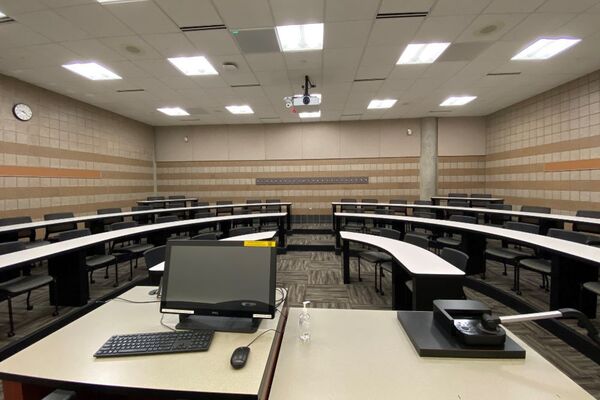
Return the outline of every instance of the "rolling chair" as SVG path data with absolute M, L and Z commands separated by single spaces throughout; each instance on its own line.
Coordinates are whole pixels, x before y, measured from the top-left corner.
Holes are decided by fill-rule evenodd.
M 173 200 L 182 199 L 186 199 L 186 196 L 184 195 L 172 195 L 168 196 L 168 199 Z
M 583 232 L 587 233 L 591 233 L 593 235 L 588 235 L 589 237 L 588 243 L 592 245 L 600 245 L 600 225 L 591 224 L 587 223 L 573 223 L 573 231 Z M 576 216 L 580 217 L 593 218 L 600 219 L 600 211 L 584 210 L 577 210 Z
M 164 203 L 158 202 L 160 203 L 153 203 L 149 206 L 153 209 L 161 209 L 165 207 L 165 203 Z M 147 197 L 147 200 L 165 200 L 165 197 L 163 196 L 151 196 Z
M 469 197 L 467 193 L 448 193 L 448 197 Z
M 404 238 L 404 242 L 423 248 L 428 250 L 429 246 L 429 240 L 419 235 L 416 235 L 412 233 L 406 233 Z M 382 284 L 383 272 L 384 271 L 391 273 L 393 266 L 393 262 L 391 260 L 379 263 L 379 288 L 377 288 L 377 278 L 376 281 L 376 290 L 380 295 L 384 295 Z
M 61 232 L 73 230 L 77 230 L 77 224 L 73 222 L 69 223 L 65 223 L 46 226 L 46 231 L 45 235 L 44 240 L 48 240 L 52 241 L 53 237 L 57 234 Z M 74 214 L 71 212 L 64 212 L 62 213 L 53 213 L 44 215 L 44 220 L 52 220 L 69 218 L 73 218 Z
M 552 210 L 548 207 L 532 206 L 523 205 L 520 211 L 525 212 L 537 213 L 544 214 L 550 214 Z M 525 216 L 520 216 L 518 219 L 519 222 L 527 223 L 536 225 L 540 226 L 540 219 L 535 217 Z
M 449 207 L 454 207 L 469 208 L 470 206 L 468 201 L 464 200 L 448 200 L 447 205 Z M 446 213 L 446 217 L 449 218 L 454 215 L 464 215 L 464 211 L 454 210 L 447 210 Z
M 260 231 L 278 230 L 278 222 L 277 218 L 273 219 L 269 218 L 267 219 L 260 219 Z M 281 199 L 266 199 L 265 201 L 266 205 L 263 210 L 264 213 L 277 213 L 281 212 L 281 205 L 269 205 L 269 203 L 281 203 Z
M 116 216 L 118 217 L 109 217 L 102 220 L 104 226 L 102 230 L 106 232 L 111 224 L 117 222 L 121 222 L 124 220 L 123 217 Z M 102 209 L 98 209 L 97 212 L 98 215 L 108 214 L 121 213 L 123 209 L 119 208 L 106 208 Z
M 511 221 L 511 216 L 506 214 L 484 214 L 484 223 L 497 226 L 504 226 L 505 222 Z M 491 209 L 503 210 L 512 211 L 512 205 L 506 204 L 489 204 L 485 207 Z
M 138 225 L 145 225 L 151 222 L 152 216 L 151 214 L 141 214 L 139 215 L 134 215 L 132 216 L 132 220 L 138 223 Z M 145 206 L 134 206 L 130 209 L 134 212 L 139 211 L 148 211 L 153 209 L 151 208 L 153 207 L 144 205 Z
M 148 269 L 160 263 L 165 261 L 166 255 L 166 245 L 157 246 L 144 252 L 143 255 L 145 262 L 146 266 Z
M 461 235 L 450 234 L 449 236 L 442 236 L 435 239 L 433 243 L 434 247 L 439 248 L 449 247 L 452 248 L 460 248 L 463 244 Z M 461 222 L 466 223 L 477 224 L 477 218 L 472 216 L 458 215 L 454 215 L 449 218 L 450 221 Z
M 134 268 L 133 260 L 135 260 L 135 269 L 138 265 L 138 259 L 143 256 L 144 252 L 154 247 L 154 245 L 147 243 L 131 243 L 130 239 L 125 238 L 123 239 L 117 239 L 112 242 L 110 247 L 111 253 L 116 256 L 118 262 L 129 261 L 130 265 L 130 273 L 129 280 L 131 281 L 133 277 L 133 266 Z M 111 231 L 136 227 L 137 223 L 134 221 L 113 223 L 110 227 Z
M 219 216 L 228 215 L 232 215 L 233 213 L 233 208 L 231 207 L 224 207 L 220 208 L 216 208 L 216 215 Z M 220 201 L 216 201 L 216 205 L 229 205 L 233 204 L 233 202 L 228 200 L 218 200 Z
M 400 215 L 407 215 L 406 208 L 390 208 L 390 212 L 391 214 Z M 391 204 L 407 204 L 407 200 L 401 199 L 392 199 L 388 201 Z
M 375 265 L 374 266 L 375 268 L 375 289 L 378 293 L 377 280 L 377 269 L 379 265 L 384 262 L 392 260 L 392 256 L 388 253 L 376 250 L 367 250 L 359 253 L 357 257 L 358 261 L 358 277 L 359 281 L 362 281 L 361 272 L 361 259 Z M 392 229 L 384 228 L 379 229 L 379 236 L 396 240 L 400 240 L 401 234 L 400 232 Z
M 35 229 L 24 229 L 17 232 L 17 239 L 27 239 L 25 243 L 25 248 L 32 248 L 48 244 L 51 242 L 44 240 L 36 240 L 36 233 Z M 6 226 L 10 225 L 31 223 L 32 221 L 31 217 L 27 216 L 22 216 L 20 217 L 14 217 L 4 218 L 0 219 L 0 226 Z M 2 240 L 2 236 L 0 234 L 0 242 L 13 241 L 12 239 L 8 240 Z
M 483 200 L 471 200 L 471 207 L 485 207 L 489 204 L 491 204 L 487 201 Z M 473 193 L 469 196 L 472 198 L 491 198 L 492 196 L 491 194 L 479 193 Z
M 27 310 L 34 309 L 30 302 L 31 291 L 48 285 L 51 288 L 57 286 L 49 285 L 55 281 L 51 275 L 22 275 L 0 283 L 0 300 L 7 300 L 9 319 L 9 327 L 8 338 L 15 335 L 12 303 L 12 299 L 17 296 L 22 294 L 27 293 Z M 7 254 L 23 250 L 26 248 L 24 243 L 17 240 L 12 242 L 0 243 L 0 255 Z M 58 305 L 56 303 L 53 316 L 58 315 Z

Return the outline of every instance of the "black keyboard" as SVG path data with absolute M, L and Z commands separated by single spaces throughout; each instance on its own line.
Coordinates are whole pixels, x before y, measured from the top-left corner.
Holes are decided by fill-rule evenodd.
M 112 357 L 136 355 L 162 354 L 171 353 L 191 352 L 208 351 L 215 331 L 209 330 L 192 330 L 190 331 L 177 331 L 153 333 L 146 333 L 123 335 L 116 335 L 107 340 L 104 344 L 94 355 L 96 357 Z

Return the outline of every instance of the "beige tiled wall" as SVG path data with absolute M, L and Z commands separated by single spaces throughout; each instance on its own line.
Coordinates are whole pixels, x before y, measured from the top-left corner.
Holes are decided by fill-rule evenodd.
M 571 213 L 579 209 L 591 209 L 600 210 L 600 70 L 490 115 L 487 119 L 487 141 L 486 190 L 500 196 L 506 197 L 506 202 L 515 205 L 545 205 L 558 212 Z
M 0 218 L 25 214 L 39 219 L 45 213 L 64 211 L 73 211 L 77 214 L 89 213 L 105 207 L 129 207 L 134 204 L 134 200 L 145 197 L 153 192 L 153 152 L 154 147 L 153 128 L 138 122 L 46 90 L 0 75 Z M 27 104 L 33 109 L 33 118 L 27 122 L 19 122 L 12 114 L 12 106 L 19 101 Z

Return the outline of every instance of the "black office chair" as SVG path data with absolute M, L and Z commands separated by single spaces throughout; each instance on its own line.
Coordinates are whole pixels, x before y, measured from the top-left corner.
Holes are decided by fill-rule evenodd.
M 349 212 L 353 213 L 356 212 L 357 206 L 353 204 L 344 204 L 340 206 L 340 211 L 343 212 Z M 353 198 L 342 198 L 341 201 L 343 203 L 358 203 L 357 199 Z
M 168 196 L 168 199 L 173 200 L 182 199 L 186 199 L 186 196 L 184 195 L 172 195 Z
M 448 207 L 452 207 L 469 208 L 470 206 L 468 201 L 464 200 L 448 200 L 447 205 Z M 451 216 L 458 215 L 464 215 L 465 213 L 464 211 L 456 210 L 447 210 L 445 214 L 446 214 L 446 218 L 450 218 Z
M 231 207 L 224 207 L 220 208 L 216 208 L 216 215 L 219 216 L 228 215 L 232 215 L 233 213 L 233 208 Z M 233 202 L 228 200 L 218 200 L 220 201 L 216 201 L 216 205 L 229 205 L 233 204 Z
M 25 248 L 32 248 L 44 245 L 50 244 L 50 242 L 45 240 L 36 240 L 36 233 L 35 229 L 25 229 L 19 230 L 16 234 L 16 240 L 24 239 L 28 239 L 25 243 Z M 27 216 L 20 216 L 18 217 L 12 217 L 4 218 L 0 219 L 0 227 L 12 225 L 21 224 L 31 223 L 32 221 L 31 217 Z M 14 234 L 9 234 L 1 235 L 0 233 L 0 242 L 7 242 L 14 241 Z
M 390 207 L 390 214 L 399 215 L 407 215 L 407 210 L 406 208 L 402 208 Z M 391 199 L 390 201 L 389 199 L 389 204 L 397 204 L 401 205 L 404 204 L 408 204 L 407 200 L 401 199 Z
M 552 210 L 548 207 L 532 206 L 523 205 L 520 211 L 525 212 L 537 213 L 544 214 L 550 214 Z M 540 219 L 532 216 L 520 216 L 518 219 L 519 222 L 527 223 L 531 224 L 540 225 Z
M 524 269 L 536 272 L 542 275 L 542 283 L 539 287 L 549 292 L 549 277 L 551 273 L 551 254 L 546 255 L 543 251 L 539 253 L 540 257 L 533 257 L 520 259 L 515 269 L 516 275 L 515 282 L 516 280 L 517 294 L 521 294 L 520 287 L 520 269 Z M 564 240 L 566 240 L 582 244 L 588 244 L 588 235 L 580 232 L 569 231 L 552 228 L 548 230 L 548 236 Z
M 448 197 L 468 197 L 468 194 L 466 193 L 448 193 Z
M 150 213 L 146 213 L 148 214 L 144 214 L 134 215 L 132 216 L 132 220 L 138 223 L 138 225 L 145 225 L 151 222 L 152 216 Z M 141 211 L 148 211 L 153 209 L 151 208 L 153 207 L 144 205 L 145 206 L 134 206 L 131 208 L 132 212 Z
M 515 244 L 508 240 L 503 240 L 503 247 L 488 247 L 484 253 L 484 262 L 491 260 L 501 262 L 504 267 L 503 275 L 507 275 L 507 265 L 515 266 L 513 286 L 512 290 L 518 293 L 517 272 L 516 268 L 520 260 L 534 255 L 533 250 L 525 251 L 519 246 L 517 249 Z M 514 222 L 510 221 L 505 224 L 504 228 L 523 232 L 537 234 L 539 233 L 539 227 L 538 225 L 519 222 Z M 485 278 L 485 271 L 482 277 Z
M 53 237 L 57 234 L 61 232 L 77 229 L 77 224 L 73 222 L 69 223 L 65 223 L 46 226 L 46 231 L 45 235 L 44 240 L 48 240 L 52 241 Z M 74 214 L 71 212 L 62 212 L 60 213 L 52 213 L 44 215 L 44 220 L 52 220 L 69 218 L 73 218 Z
M 177 222 L 179 220 L 177 216 L 172 214 L 169 214 L 165 215 L 161 215 L 156 217 L 155 222 L 156 224 L 165 223 Z M 170 236 L 171 238 L 184 239 L 189 238 L 183 234 L 181 230 L 175 230 Z M 183 229 L 185 228 L 180 228 Z
M 359 281 L 362 281 L 361 272 L 361 259 L 369 263 L 374 264 L 375 280 L 375 289 L 378 293 L 377 280 L 377 268 L 382 262 L 391 261 L 392 257 L 388 253 L 376 250 L 367 250 L 361 252 L 357 254 L 358 264 L 358 277 Z M 392 229 L 384 228 L 379 229 L 379 236 L 396 240 L 400 240 L 401 234 L 400 232 Z
M 585 282 L 582 286 L 582 291 L 580 292 L 580 296 L 583 296 L 583 290 L 589 291 L 590 292 L 597 297 L 600 293 L 600 281 L 588 281 L 590 282 Z
M 159 202 L 155 203 L 151 203 L 150 206 L 153 209 L 161 209 L 165 207 L 165 203 L 163 202 Z M 151 196 L 147 197 L 147 200 L 165 200 L 165 197 L 163 196 Z
M 102 220 L 104 226 L 103 231 L 108 231 L 109 226 L 113 223 L 119 222 L 123 222 L 124 218 L 119 216 L 114 216 L 116 217 L 109 217 Z M 119 208 L 106 208 L 102 209 L 98 209 L 97 212 L 98 215 L 109 214 L 121 213 L 123 209 Z
M 418 225 L 412 226 L 412 223 L 409 228 L 408 233 L 426 238 L 428 241 L 434 239 L 436 235 L 432 229 L 421 227 L 416 226 Z M 423 211 L 419 209 L 420 210 L 413 211 L 413 217 L 417 218 L 421 218 L 436 219 L 437 217 L 435 213 Z
M 218 240 L 218 237 L 216 232 L 205 232 L 207 233 L 202 233 L 191 237 L 191 240 Z
M 148 195 L 147 200 L 151 201 L 156 200 L 165 200 L 165 197 L 163 196 L 149 196 Z
M 149 269 L 154 266 L 160 263 L 165 261 L 166 253 L 166 245 L 157 246 L 144 252 L 143 255 L 145 262 L 147 268 Z
M 138 265 L 138 259 L 143 256 L 144 252 L 154 247 L 154 245 L 147 243 L 131 243 L 130 239 L 125 238 L 123 239 L 117 239 L 113 241 L 110 247 L 111 249 L 111 254 L 116 256 L 118 262 L 129 261 L 130 267 L 130 273 L 129 280 L 131 281 L 133 277 L 133 269 L 134 267 L 133 260 L 135 260 L 135 269 Z M 128 221 L 124 222 L 113 223 L 110 227 L 111 231 L 136 227 L 137 223 L 134 221 Z
M 487 205 L 491 203 L 489 201 L 481 200 L 471 200 L 471 207 L 477 208 L 480 207 L 487 207 Z M 491 198 L 492 196 L 491 194 L 481 193 L 473 193 L 469 196 L 472 198 Z
M 105 272 L 104 279 L 108 279 L 108 270 L 111 265 L 114 265 L 115 275 L 115 280 L 114 287 L 118 287 L 118 266 L 117 259 L 114 255 L 100 254 L 95 254 L 91 255 L 86 255 L 85 262 L 85 266 L 89 274 L 89 280 L 90 284 L 96 283 L 93 277 L 94 271 L 105 267 Z M 90 229 L 84 228 L 86 229 L 80 229 L 62 232 L 56 235 L 56 240 L 59 242 L 78 238 L 91 235 Z
M 484 214 L 484 223 L 497 226 L 504 226 L 505 222 L 511 221 L 511 216 L 507 214 Z M 512 211 L 512 205 L 508 204 L 496 204 L 492 203 L 487 205 L 486 208 L 492 209 Z
M 246 204 L 258 204 L 258 205 L 244 207 L 247 212 L 252 213 L 256 213 L 261 212 L 262 208 L 263 207 L 259 204 L 262 204 L 261 200 L 259 199 L 254 199 L 250 200 L 246 200 Z
M 229 233 L 229 237 L 251 234 L 256 232 L 254 228 L 249 226 L 242 226 L 230 229 Z
M 407 233 L 404 238 L 404 242 L 423 248 L 428 250 L 429 246 L 429 241 L 425 238 L 419 235 L 416 235 L 412 233 Z M 384 294 L 382 283 L 382 279 L 384 276 L 383 270 L 384 271 L 391 273 L 393 266 L 393 261 L 384 261 L 379 264 L 379 289 L 377 289 L 377 281 L 376 284 L 376 292 L 383 296 Z
M 434 212 L 433 209 L 421 207 L 417 208 L 413 208 L 412 213 L 413 211 L 413 216 L 415 212 Z M 415 200 L 414 203 L 416 205 L 433 205 L 432 201 L 430 200 Z
M 442 236 L 435 239 L 433 243 L 433 246 L 441 249 L 447 247 L 456 248 L 460 248 L 463 244 L 463 240 L 461 235 L 451 234 L 447 236 Z M 477 224 L 477 218 L 472 216 L 458 215 L 452 215 L 449 220 L 452 221 L 466 223 Z
M 596 224 L 582 223 L 573 223 L 573 231 L 583 232 L 587 233 L 591 233 L 593 235 L 588 235 L 589 237 L 588 244 L 595 245 L 600 245 L 600 225 Z M 600 211 L 586 210 L 578 210 L 575 216 L 582 217 L 600 219 Z
M 377 208 L 377 206 L 376 205 L 364 204 L 366 205 L 361 205 L 361 209 L 365 212 L 375 212 Z M 378 203 L 378 200 L 376 199 L 363 199 L 362 198 L 361 203 Z
M 463 271 L 466 271 L 467 263 L 468 265 L 469 256 L 465 253 L 456 249 L 450 248 L 443 248 L 440 253 L 440 257 L 449 263 Z M 406 286 L 412 293 L 413 289 L 413 281 L 408 279 L 405 283 Z M 463 297 L 466 298 L 466 297 L 463 293 Z
M 363 217 L 343 217 L 341 222 L 341 226 L 340 228 L 342 231 L 357 232 L 361 233 L 365 231 L 365 221 Z M 358 214 L 362 214 L 365 212 L 361 209 L 357 208 L 351 213 Z M 349 212 L 351 211 L 346 211 Z
M 53 276 L 45 275 L 20 275 L 20 272 L 17 276 L 0 283 L 0 300 L 6 299 L 8 304 L 9 324 L 10 328 L 8 334 L 9 337 L 15 336 L 13 315 L 12 300 L 16 296 L 27 293 L 27 301 L 26 299 L 27 310 L 34 309 L 30 302 L 31 291 L 47 285 L 52 289 L 56 285 L 49 285 L 54 282 Z M 12 242 L 0 243 L 0 255 L 8 254 L 26 249 L 25 243 L 18 241 L 17 240 Z M 58 305 L 55 304 L 55 309 L 52 315 L 54 316 L 58 315 Z
M 260 218 L 260 230 L 262 231 L 277 230 L 279 225 L 278 218 L 266 218 L 268 219 Z M 271 203 L 281 203 L 281 199 L 266 199 L 265 203 L 267 204 L 263 209 L 265 213 L 278 213 L 282 211 L 282 206 L 278 205 L 274 205 Z

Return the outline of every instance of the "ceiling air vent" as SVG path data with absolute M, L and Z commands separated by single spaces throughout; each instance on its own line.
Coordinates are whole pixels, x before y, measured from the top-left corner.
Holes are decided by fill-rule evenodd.
M 117 93 L 126 93 L 139 92 L 143 92 L 146 90 L 144 89 L 123 89 L 119 90 L 116 90 Z
M 487 73 L 487 76 L 510 76 L 519 75 L 522 73 L 520 72 L 497 72 L 495 73 Z
M 449 110 L 430 110 L 429 113 L 450 113 L 453 111 Z
M 424 11 L 420 12 L 409 12 L 387 13 L 381 13 L 377 14 L 376 19 L 386 19 L 409 18 L 423 18 L 428 16 L 429 12 L 427 11 Z
M 360 79 L 355 79 L 354 82 L 364 82 L 379 81 L 383 81 L 386 79 L 384 78 L 358 78 Z
M 255 87 L 259 87 L 262 85 L 255 83 L 253 84 L 242 84 L 232 85 L 229 87 L 234 88 L 240 88 Z
M 206 25 L 190 26 L 180 27 L 180 30 L 183 32 L 206 31 L 215 30 L 220 30 L 227 29 L 225 25 L 221 24 L 216 24 L 218 25 Z

